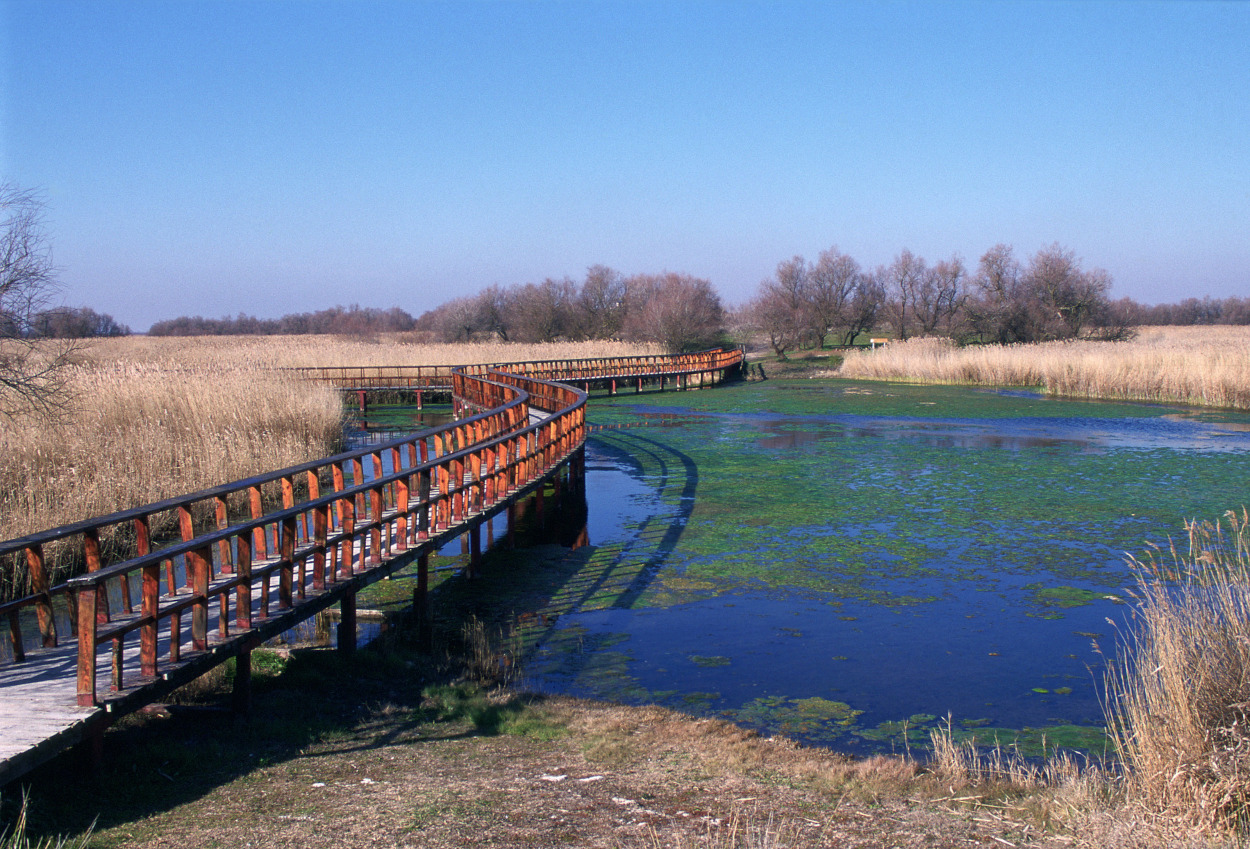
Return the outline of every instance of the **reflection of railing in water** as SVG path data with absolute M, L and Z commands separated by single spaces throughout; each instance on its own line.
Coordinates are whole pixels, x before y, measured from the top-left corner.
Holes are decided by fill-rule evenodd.
M 35 692 L 48 705 L 40 720 L 59 727 L 26 740 L 0 739 L 0 784 L 12 779 L 85 736 L 100 733 L 108 722 L 155 699 L 230 657 L 237 657 L 236 696 L 245 703 L 251 649 L 335 603 L 341 606 L 340 649 L 353 649 L 356 591 L 408 564 L 418 562 L 418 631 L 428 638 L 428 556 L 446 542 L 466 536 L 470 555 L 465 572 L 472 578 L 481 560 L 480 529 L 489 517 L 507 512 L 511 529 L 517 503 L 532 493 L 541 503 L 543 482 L 553 478 L 577 489 L 585 434 L 585 391 L 545 379 L 560 374 L 558 362 L 510 364 L 507 369 L 465 366 L 450 373 L 458 421 L 325 459 L 0 543 L 0 557 L 25 557 L 33 592 L 0 605 L 0 618 L 8 619 L 13 661 L 0 667 L 3 710 L 19 710 Z M 571 361 L 567 370 L 575 381 L 615 388 L 617 378 L 687 388 L 718 383 L 741 365 L 740 350 L 669 357 Z M 87 573 L 53 587 L 44 553 L 65 546 L 80 555 Z M 158 549 L 153 530 L 162 519 L 176 529 L 176 541 Z M 61 640 L 55 607 L 69 623 L 77 642 Z M 108 689 L 99 691 L 99 654 L 107 656 Z M 27 645 L 27 612 L 33 610 L 36 648 Z

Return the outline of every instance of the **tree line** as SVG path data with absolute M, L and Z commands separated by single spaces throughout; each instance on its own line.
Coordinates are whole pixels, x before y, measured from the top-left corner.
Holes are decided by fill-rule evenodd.
M 1057 244 L 1043 247 L 1025 262 L 1017 260 L 1011 246 L 998 244 L 983 254 L 975 270 L 969 270 L 958 255 L 932 263 L 904 248 L 890 264 L 866 271 L 855 259 L 834 247 L 822 252 L 814 264 L 799 256 L 779 263 L 773 275 L 761 282 L 754 298 L 743 309 L 741 320 L 765 336 L 778 356 L 797 347 L 823 347 L 831 337 L 835 344 L 851 345 L 857 336 L 872 329 L 889 329 L 897 339 L 944 334 L 961 342 L 1015 343 L 1092 336 L 1109 339 L 1127 338 L 1135 314 L 1131 302 L 1110 300 L 1111 275 L 1101 269 L 1084 269 L 1072 251 Z
M 127 336 L 132 333 L 129 326 L 119 323 L 108 313 L 99 313 L 88 307 L 57 307 L 32 313 L 23 319 L 20 326 L 11 326 L 0 332 L 0 336 L 9 336 L 20 333 L 34 339 L 78 339 Z M 6 321 L 13 322 L 13 316 L 6 316 Z
M 614 339 L 655 342 L 674 352 L 700 350 L 723 342 L 726 312 L 719 295 L 708 280 L 681 273 L 641 274 L 628 276 L 602 265 L 594 265 L 580 282 L 568 277 L 507 286 L 494 285 L 477 294 L 453 299 L 421 315 L 416 328 L 429 332 L 437 341 L 450 342 L 493 340 L 528 343 Z
M 284 335 L 311 334 L 361 335 L 372 333 L 412 331 L 416 322 L 409 313 L 397 307 L 385 310 L 352 305 L 348 307 L 338 306 L 318 311 L 288 314 L 276 319 L 263 319 L 241 313 L 232 318 L 226 317 L 215 319 L 196 316 L 184 316 L 153 323 L 147 334 L 154 336 Z

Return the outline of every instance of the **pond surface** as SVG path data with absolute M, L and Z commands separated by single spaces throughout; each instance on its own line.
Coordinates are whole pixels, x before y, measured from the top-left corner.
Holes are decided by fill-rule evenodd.
M 770 381 L 695 392 L 592 399 L 590 423 L 607 426 L 588 441 L 589 546 L 577 550 L 579 593 L 553 596 L 548 613 L 559 618 L 527 665 L 530 687 L 633 702 L 656 702 L 857 753 L 924 746 L 930 729 L 949 715 L 956 733 L 1017 743 L 1030 755 L 1046 744 L 1103 751 L 1102 675 L 1129 612 L 1127 588 L 1134 582 L 1124 554 L 1183 538 L 1185 518 L 1213 518 L 1246 502 L 1250 465 L 1250 416 L 1161 406 L 1054 400 L 1026 392 L 843 381 Z

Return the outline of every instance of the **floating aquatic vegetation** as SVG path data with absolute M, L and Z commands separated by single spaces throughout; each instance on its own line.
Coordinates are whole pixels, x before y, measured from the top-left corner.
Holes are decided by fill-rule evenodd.
M 613 644 L 608 670 L 626 684 L 605 683 L 605 691 L 682 706 L 685 699 L 761 727 L 856 750 L 924 743 L 933 718 L 954 707 L 954 728 L 1036 748 L 1043 736 L 1103 746 L 1096 682 L 1101 657 L 1091 648 L 1131 582 L 1123 555 L 1176 531 L 1185 516 L 1215 513 L 1241 500 L 1250 461 L 1249 417 L 1220 416 L 1218 423 L 1158 405 L 1079 402 L 963 388 L 827 381 L 769 381 L 703 392 L 597 398 L 589 411 L 595 425 L 644 422 L 644 426 L 596 432 L 591 441 L 591 473 L 630 480 L 626 494 L 604 507 L 622 520 L 593 536 L 594 546 L 565 556 L 569 585 L 549 602 L 563 626 L 579 626 L 591 611 L 637 612 L 635 618 L 613 617 L 593 625 L 630 638 Z M 732 657 L 732 664 L 696 660 Z
M 765 696 L 756 699 L 731 714 L 735 720 L 750 725 L 771 729 L 816 741 L 833 742 L 843 737 L 863 711 L 854 709 L 842 702 L 833 701 L 817 696 L 794 699 L 777 696 Z

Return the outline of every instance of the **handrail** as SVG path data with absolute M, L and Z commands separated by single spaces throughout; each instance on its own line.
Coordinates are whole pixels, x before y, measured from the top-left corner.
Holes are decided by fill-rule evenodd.
M 304 379 L 327 383 L 342 388 L 355 388 L 364 385 L 374 388 L 417 389 L 445 389 L 450 387 L 452 371 L 458 366 L 419 366 L 385 365 L 381 366 L 331 366 L 286 368 L 281 370 L 294 373 Z
M 209 649 L 208 607 L 218 606 L 217 639 L 253 628 L 253 590 L 262 593 L 255 615 L 264 620 L 271 615 L 270 583 L 277 574 L 277 610 L 290 610 L 309 584 L 315 592 L 379 567 L 403 552 L 432 550 L 441 537 L 458 535 L 479 517 L 546 476 L 584 443 L 586 391 L 545 378 L 557 375 L 580 381 L 601 378 L 676 375 L 722 376 L 742 362 L 742 351 L 728 350 L 676 356 L 512 363 L 496 366 L 460 366 L 449 369 L 451 389 L 459 410 L 479 410 L 449 424 L 402 436 L 381 445 L 356 450 L 0 543 L 0 555 L 25 552 L 32 579 L 33 593 L 0 605 L 0 617 L 7 616 L 16 663 L 26 658 L 19 612 L 34 606 L 43 647 L 56 646 L 52 599 L 64 597 L 78 642 L 78 702 L 83 705 L 97 705 L 96 654 L 101 641 L 114 640 L 113 688 L 124 688 L 120 641 L 135 631 L 140 635 L 140 678 L 157 676 L 159 623 L 169 621 L 168 662 L 178 664 L 182 650 L 182 615 L 189 610 L 191 651 Z M 43 548 L 76 537 L 88 572 L 55 586 L 49 586 Z M 101 544 L 101 531 L 125 525 L 134 532 L 133 552 L 112 563 Z M 153 550 L 150 519 L 159 513 L 176 514 L 179 540 Z M 281 507 L 266 508 L 262 487 L 280 488 Z M 231 521 L 231 503 L 245 502 L 247 517 Z M 110 611 L 108 586 L 119 588 L 120 610 Z M 141 600 L 133 604 L 130 585 L 137 576 Z M 390 453 L 390 471 L 384 472 L 383 454 Z M 179 561 L 186 577 L 175 578 Z M 531 410 L 543 417 L 531 422 Z

